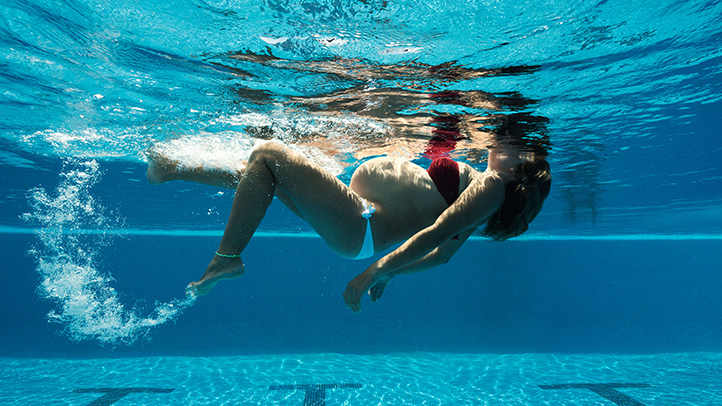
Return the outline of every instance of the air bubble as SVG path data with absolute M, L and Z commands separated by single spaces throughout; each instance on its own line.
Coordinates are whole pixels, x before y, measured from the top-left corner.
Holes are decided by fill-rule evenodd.
M 65 333 L 72 341 L 93 340 L 110 344 L 130 344 L 148 335 L 150 328 L 166 323 L 181 314 L 182 310 L 194 303 L 195 297 L 175 299 L 168 303 L 156 303 L 151 315 L 141 316 L 136 311 L 126 309 L 119 299 L 119 294 L 112 286 L 113 277 L 99 269 L 95 259 L 100 249 L 108 245 L 107 237 L 115 233 L 121 220 L 112 220 L 104 215 L 105 210 L 91 194 L 91 188 L 101 179 L 101 171 L 97 161 L 68 161 L 60 175 L 60 184 L 52 195 L 42 188 L 31 189 L 28 194 L 32 212 L 21 215 L 22 219 L 36 225 L 39 244 L 28 252 L 36 258 L 37 270 L 42 279 L 37 291 L 43 297 L 56 303 L 57 308 L 48 313 L 48 320 L 63 324 Z M 82 239 L 78 237 L 84 229 L 89 231 Z

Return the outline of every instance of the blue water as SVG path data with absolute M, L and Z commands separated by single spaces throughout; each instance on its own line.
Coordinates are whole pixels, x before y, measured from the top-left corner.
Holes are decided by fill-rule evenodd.
M 193 358 L 189 357 L 124 359 L 64 360 L 3 360 L 0 364 L 0 375 L 4 384 L 0 402 L 7 405 L 36 404 L 59 405 L 92 404 L 267 405 L 417 405 L 422 404 L 447 405 L 717 405 L 722 399 L 715 373 L 721 361 L 717 354 L 667 354 L 658 356 L 558 355 L 531 354 L 523 355 L 499 355 L 419 353 L 366 356 L 330 354 Z M 73 376 L 65 377 L 68 369 L 74 370 Z
M 0 296 L 0 404 L 590 404 L 719 404 L 719 353 L 722 349 L 722 275 L 718 272 L 722 238 L 722 150 L 718 123 L 722 106 L 722 2 L 714 1 L 362 1 L 6 1 L 0 5 L 0 245 L 4 247 Z M 244 256 L 247 274 L 196 300 L 184 295 L 185 284 L 199 278 L 218 244 L 234 193 L 188 183 L 147 184 L 145 151 L 153 147 L 185 164 L 227 167 L 248 156 L 255 145 L 270 140 L 290 146 L 347 182 L 355 167 L 373 156 L 388 155 L 427 164 L 424 152 L 443 130 L 460 135 L 451 156 L 484 170 L 486 145 L 495 136 L 512 136 L 548 150 L 554 185 L 541 213 L 522 237 L 499 244 L 474 236 L 449 263 L 435 270 L 395 279 L 379 303 L 364 301 L 361 315 L 348 312 L 341 297 L 347 282 L 373 262 L 340 259 L 302 222 L 275 200 Z

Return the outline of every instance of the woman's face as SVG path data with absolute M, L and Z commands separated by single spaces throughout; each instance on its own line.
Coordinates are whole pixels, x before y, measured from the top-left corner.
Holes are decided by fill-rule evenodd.
M 501 147 L 495 148 L 489 150 L 489 162 L 488 164 L 490 169 L 500 172 L 507 172 L 511 169 L 515 168 L 521 164 L 528 161 L 534 160 L 535 156 L 534 152 L 526 151 L 520 151 L 516 146 L 505 146 Z

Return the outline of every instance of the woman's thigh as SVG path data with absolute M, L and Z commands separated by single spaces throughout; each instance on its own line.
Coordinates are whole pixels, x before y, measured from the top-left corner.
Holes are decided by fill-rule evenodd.
M 332 174 L 295 151 L 276 143 L 267 143 L 257 148 L 254 154 L 259 154 L 274 175 L 278 198 L 308 223 L 326 242 L 333 249 L 343 256 L 352 256 L 357 253 L 363 241 L 367 221 L 361 216 L 364 207 L 362 198 Z

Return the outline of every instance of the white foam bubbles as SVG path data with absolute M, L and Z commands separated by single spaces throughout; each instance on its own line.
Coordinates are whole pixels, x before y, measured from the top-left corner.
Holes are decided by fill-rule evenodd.
M 147 316 L 140 315 L 137 310 L 126 309 L 112 285 L 112 277 L 98 268 L 96 258 L 102 248 L 108 245 L 112 236 L 118 234 L 123 221 L 106 216 L 104 207 L 90 194 L 91 188 L 100 180 L 102 172 L 96 161 L 68 161 L 60 175 L 61 181 L 53 195 L 40 187 L 29 191 L 29 203 L 33 211 L 22 216 L 23 220 L 38 224 L 37 234 L 40 243 L 30 251 L 37 261 L 37 271 L 42 279 L 37 291 L 40 295 L 55 302 L 58 307 L 49 313 L 49 320 L 63 324 L 67 335 L 74 341 L 94 339 L 103 343 L 118 344 L 123 343 L 130 344 L 141 338 L 146 337 L 151 328 L 167 322 L 178 316 L 183 309 L 193 304 L 194 298 L 175 299 L 167 303 L 155 303 L 155 309 Z M 77 232 L 84 229 L 92 229 L 98 232 L 88 233 Z

